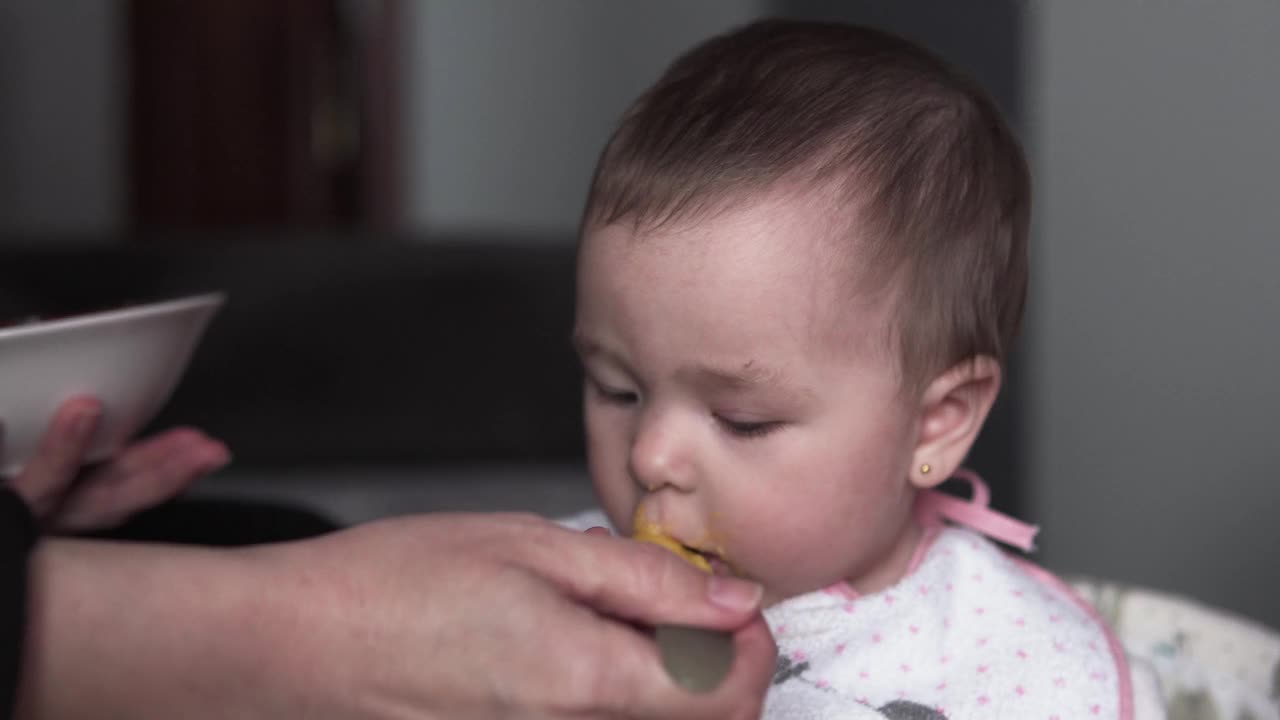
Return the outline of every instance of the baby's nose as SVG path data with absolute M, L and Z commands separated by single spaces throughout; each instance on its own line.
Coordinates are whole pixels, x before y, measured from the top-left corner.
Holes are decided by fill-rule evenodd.
M 655 422 L 642 427 L 632 443 L 629 459 L 629 471 L 634 481 L 650 492 L 668 487 L 687 492 L 693 489 L 696 477 L 688 446 L 671 426 Z

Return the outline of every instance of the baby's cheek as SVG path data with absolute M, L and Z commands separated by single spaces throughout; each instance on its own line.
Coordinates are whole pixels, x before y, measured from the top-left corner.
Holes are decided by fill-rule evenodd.
M 735 534 L 735 541 L 728 546 L 729 560 L 747 576 L 765 585 L 767 594 L 779 600 L 826 587 L 844 578 L 843 561 L 848 556 L 834 547 L 827 531 L 809 524 L 792 524 L 775 522 Z

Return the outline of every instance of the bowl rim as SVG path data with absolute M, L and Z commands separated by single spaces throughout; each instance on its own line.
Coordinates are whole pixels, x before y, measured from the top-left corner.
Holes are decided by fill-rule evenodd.
M 71 330 L 81 327 L 122 321 L 204 307 L 216 309 L 226 303 L 227 295 L 219 291 L 186 296 L 153 302 L 134 304 L 111 309 L 78 314 L 46 321 L 38 321 L 0 328 L 0 342 L 28 336 Z

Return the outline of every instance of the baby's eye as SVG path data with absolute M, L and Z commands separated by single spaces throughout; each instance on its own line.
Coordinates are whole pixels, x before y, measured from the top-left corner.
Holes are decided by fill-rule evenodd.
M 724 429 L 736 436 L 744 438 L 756 438 L 764 436 L 780 428 L 785 424 L 781 421 L 747 421 L 735 420 L 717 415 L 716 420 Z
M 638 398 L 637 394 L 633 391 L 609 387 L 592 379 L 588 378 L 588 382 L 596 395 L 605 402 L 618 405 L 630 405 L 635 403 Z

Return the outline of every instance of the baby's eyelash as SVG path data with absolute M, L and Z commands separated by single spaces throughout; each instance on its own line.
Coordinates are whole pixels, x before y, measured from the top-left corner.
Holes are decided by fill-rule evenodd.
M 607 387 L 596 381 L 588 377 L 588 382 L 591 387 L 593 392 L 605 402 L 613 404 L 624 405 L 629 405 L 635 403 L 639 396 L 633 391 L 619 390 Z
M 749 439 L 763 437 L 781 428 L 785 424 L 780 421 L 734 421 L 717 415 L 716 420 L 729 432 L 736 436 Z

